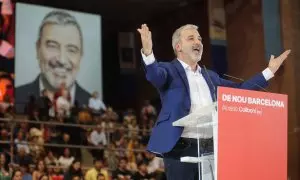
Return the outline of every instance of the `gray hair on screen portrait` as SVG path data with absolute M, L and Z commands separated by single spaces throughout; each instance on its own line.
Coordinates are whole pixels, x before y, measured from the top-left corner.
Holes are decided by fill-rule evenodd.
M 44 18 L 39 28 L 38 40 L 37 42 L 39 43 L 42 36 L 43 29 L 47 24 L 64 25 L 74 25 L 78 30 L 80 35 L 81 47 L 83 47 L 83 37 L 81 28 L 76 18 L 69 13 L 65 11 L 54 10 L 54 11 L 49 12 Z M 81 48 L 81 52 L 82 50 L 84 48 Z

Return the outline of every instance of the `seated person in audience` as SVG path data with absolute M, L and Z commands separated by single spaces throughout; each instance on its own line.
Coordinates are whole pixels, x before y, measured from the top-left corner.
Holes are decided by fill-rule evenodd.
M 107 167 L 112 171 L 115 171 L 118 167 L 119 157 L 118 157 L 115 145 L 112 141 L 108 146 L 108 147 L 109 148 L 105 149 L 104 154 L 105 162 L 107 163 Z
M 109 178 L 108 171 L 104 169 L 103 168 L 103 161 L 100 159 L 94 159 L 94 167 L 90 169 L 86 172 L 85 177 L 84 179 L 87 180 L 97 180 L 97 177 L 99 173 L 103 174 L 105 178 L 105 180 L 109 180 Z
M 35 170 L 33 172 L 32 176 L 32 180 L 38 180 L 42 178 L 43 178 L 44 175 L 47 174 L 47 168 L 45 162 L 42 160 L 38 160 L 36 164 Z
M 102 100 L 100 99 L 99 94 L 99 93 L 95 91 L 92 95 L 93 96 L 89 99 L 89 103 L 88 106 L 91 110 L 94 115 L 99 115 L 103 113 L 105 110 L 106 112 L 106 107 Z
M 46 165 L 53 164 L 53 163 L 56 164 L 58 163 L 58 159 L 56 158 L 51 150 L 49 150 L 47 154 L 47 155 L 44 160 L 46 164 Z
M 50 176 L 51 180 L 64 180 L 63 172 L 60 167 L 61 166 L 60 163 L 53 163 L 52 166 L 52 171 Z
M 9 133 L 8 129 L 4 128 L 2 128 L 0 134 L 0 140 L 3 141 L 10 141 Z M 1 144 L 0 148 L 0 152 L 2 152 L 9 153 L 10 151 L 10 145 L 8 144 Z
M 81 178 L 83 177 L 83 175 L 81 167 L 81 161 L 77 159 L 75 159 L 72 163 L 71 165 L 65 173 L 64 175 L 64 179 L 66 179 L 67 180 L 72 178 L 73 177 L 77 176 Z
M 155 108 L 153 108 L 155 107 L 151 105 L 149 100 L 145 100 L 144 105 L 142 108 L 141 112 L 141 116 L 142 122 L 141 124 L 144 125 L 149 124 L 150 119 L 154 117 L 156 117 L 157 113 Z
M 119 162 L 119 166 L 117 170 L 113 172 L 112 178 L 114 179 L 112 180 L 130 180 L 132 179 L 132 175 L 130 171 L 127 168 L 127 159 L 125 158 L 121 158 Z
M 128 126 L 127 127 L 129 131 L 128 133 L 128 137 L 132 138 L 138 136 L 139 131 L 139 127 L 137 123 L 137 120 L 136 119 L 132 119 L 131 123 L 126 125 Z
M 61 96 L 57 98 L 56 103 L 56 110 L 58 118 L 66 118 L 70 116 L 71 110 L 71 101 L 70 103 L 68 96 L 69 98 L 69 94 L 67 90 L 63 90 L 62 94 Z
M 107 145 L 107 138 L 104 130 L 102 126 L 100 125 L 102 124 L 98 124 L 94 130 L 92 132 L 90 136 L 91 136 L 91 143 L 95 146 L 97 146 L 102 147 Z
M 65 169 L 69 168 L 72 163 L 73 162 L 75 158 L 71 155 L 69 148 L 65 148 L 64 151 L 63 155 L 59 157 L 61 158 L 58 159 L 58 161 L 64 168 Z
M 6 155 L 4 153 L 0 153 L 0 179 L 3 180 L 10 180 L 11 178 L 9 172 L 8 162 L 10 162 L 7 159 Z
M 141 111 L 142 115 L 151 116 L 156 116 L 157 114 L 155 107 L 152 105 L 151 104 L 149 100 L 145 100 L 144 105 Z
M 130 138 L 127 145 L 127 149 L 126 154 L 128 162 L 127 163 L 128 169 L 130 169 L 132 171 L 137 171 L 138 167 L 137 166 L 136 159 L 136 155 L 134 151 L 132 150 L 139 149 L 139 143 L 137 139 L 138 138 L 132 137 L 134 138 Z
M 147 151 L 145 151 L 146 161 L 148 162 L 148 166 L 147 167 L 148 173 L 152 174 L 153 175 L 158 179 L 160 179 L 160 178 L 165 176 L 164 169 L 164 164 L 163 159 L 155 156 L 154 154 Z
M 78 120 L 80 124 L 92 124 L 93 120 L 93 119 L 87 107 L 85 106 L 83 106 L 82 110 L 79 111 L 78 116 Z
M 16 137 L 18 133 L 19 132 L 21 131 L 26 137 L 27 139 L 29 134 L 29 129 L 31 128 L 29 122 L 28 124 L 28 120 L 26 116 L 25 119 L 21 119 L 23 120 L 24 120 L 24 121 L 17 124 L 16 123 L 16 127 L 15 127 L 13 132 L 13 136 Z
M 112 107 L 108 107 L 106 110 L 106 114 L 105 112 L 107 118 L 113 120 L 113 121 L 117 121 L 119 119 L 119 115 L 114 111 Z
M 14 157 L 14 163 L 19 164 L 29 164 L 33 163 L 33 161 L 31 157 L 27 154 L 25 149 L 24 147 L 20 147 L 18 150 L 17 154 Z
M 29 164 L 22 164 L 21 162 L 20 167 L 21 170 L 23 175 L 23 180 L 32 180 L 32 176 L 30 172 L 29 171 Z
M 43 131 L 40 130 L 36 128 L 31 128 L 29 134 L 30 134 L 29 147 L 31 156 L 35 159 L 32 160 L 36 161 L 34 160 L 41 158 L 41 156 L 43 156 L 45 151 L 44 150 L 44 146 Z
M 23 176 L 23 174 L 20 169 L 15 169 L 12 174 L 12 176 L 11 180 L 22 180 Z
M 156 179 L 152 176 L 154 175 L 149 174 L 147 170 L 147 163 L 144 161 L 140 162 L 138 165 L 138 169 L 139 169 L 137 173 L 134 175 L 133 180 L 154 180 Z
M 91 151 L 94 157 L 97 157 L 103 159 L 104 153 L 104 149 L 103 149 L 107 144 L 107 138 L 104 130 L 100 123 L 98 124 L 96 128 L 92 132 L 90 136 L 90 140 L 93 145 L 98 147 L 102 149 L 94 149 Z
M 104 175 L 101 173 L 99 173 L 97 177 L 97 180 L 106 180 Z
M 127 124 L 131 124 L 134 119 L 136 119 L 136 116 L 134 110 L 130 108 L 131 109 L 126 110 L 128 111 L 124 113 L 123 122 Z
M 29 154 L 30 152 L 28 144 L 28 142 L 25 137 L 22 131 L 19 131 L 17 135 L 17 137 L 14 141 L 16 145 L 17 151 L 18 151 L 22 148 L 24 148 L 26 154 Z

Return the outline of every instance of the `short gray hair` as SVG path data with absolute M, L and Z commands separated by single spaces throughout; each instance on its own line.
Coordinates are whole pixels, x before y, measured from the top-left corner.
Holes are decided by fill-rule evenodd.
M 39 28 L 38 41 L 39 43 L 42 36 L 43 29 L 46 25 L 50 24 L 63 25 L 73 25 L 78 29 L 80 37 L 81 45 L 82 48 L 81 49 L 83 48 L 83 37 L 81 28 L 75 17 L 68 13 L 69 12 L 57 10 L 53 10 L 46 15 L 42 21 L 42 22 Z
M 176 49 L 176 45 L 179 43 L 181 35 L 181 32 L 187 29 L 193 29 L 198 30 L 198 26 L 191 24 L 187 24 L 183 26 L 182 26 L 175 31 L 172 36 L 172 44 L 173 50 L 176 56 L 177 54 Z

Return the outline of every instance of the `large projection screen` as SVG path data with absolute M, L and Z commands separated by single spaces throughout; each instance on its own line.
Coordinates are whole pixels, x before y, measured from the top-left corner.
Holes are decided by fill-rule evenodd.
M 15 96 L 17 111 L 22 111 L 24 106 L 28 101 L 30 95 L 38 97 L 43 89 L 48 89 L 53 92 L 57 91 L 64 83 L 69 88 L 73 104 L 76 100 L 80 105 L 88 105 L 88 99 L 92 92 L 97 91 L 102 97 L 102 68 L 101 35 L 101 17 L 97 15 L 60 9 L 46 7 L 21 3 L 17 3 L 16 8 L 16 47 L 15 60 Z

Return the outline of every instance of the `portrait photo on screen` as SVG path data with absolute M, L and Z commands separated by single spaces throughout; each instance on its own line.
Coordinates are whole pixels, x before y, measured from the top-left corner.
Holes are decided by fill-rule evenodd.
M 16 3 L 16 43 L 15 47 L 16 51 L 15 56 L 15 100 L 16 110 L 20 112 L 28 102 L 30 97 L 38 98 L 46 88 L 51 96 L 55 98 L 55 94 L 64 88 L 68 90 L 69 96 L 72 103 L 78 103 L 79 106 L 87 105 L 90 97 L 93 92 L 97 91 L 100 96 L 102 96 L 102 68 L 101 35 L 101 16 L 92 14 L 85 13 L 21 3 Z

